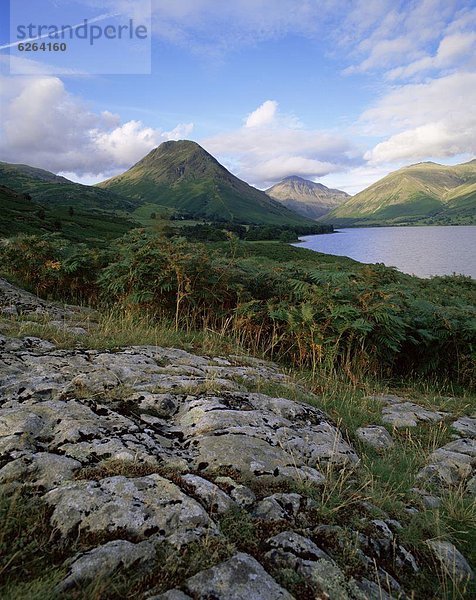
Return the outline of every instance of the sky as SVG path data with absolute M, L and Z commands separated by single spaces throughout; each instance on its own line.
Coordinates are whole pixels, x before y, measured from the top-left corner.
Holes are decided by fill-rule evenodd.
M 41 53 L 10 57 L 10 1 L 0 0 L 0 160 L 40 167 L 90 185 L 124 171 L 165 140 L 194 139 L 236 175 L 263 190 L 288 175 L 298 175 L 354 194 L 401 166 L 428 160 L 451 165 L 476 157 L 476 0 L 152 0 L 150 31 L 150 65 L 135 57 L 137 68 L 130 61 L 134 48 L 119 49 L 107 41 L 90 49 L 81 68 L 55 69 Z M 65 22 L 77 23 L 79 14 L 133 14 L 138 21 L 151 15 L 139 14 L 137 0 L 34 0 L 34 6 L 52 3 Z M 105 75 L 96 72 L 106 60 L 112 61 L 120 74 Z M 28 0 L 10 0 L 20 3 L 26 20 L 40 18 L 28 12 Z M 12 74 L 15 60 L 28 75 Z

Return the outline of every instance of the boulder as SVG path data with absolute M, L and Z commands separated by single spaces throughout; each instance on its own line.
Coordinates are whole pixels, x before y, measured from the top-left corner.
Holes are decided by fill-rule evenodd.
M 206 533 L 210 534 L 216 531 L 216 527 L 200 504 L 182 492 L 175 484 L 156 474 L 130 479 L 122 476 L 109 477 L 98 481 L 78 481 L 65 484 L 48 492 L 43 498 L 53 509 L 51 523 L 64 536 L 72 535 L 103 534 L 119 537 L 125 531 L 137 539 L 144 539 L 154 536 L 167 540 L 171 543 L 179 545 L 184 541 L 190 541 L 198 538 Z
M 399 403 L 393 403 L 384 407 L 382 411 L 382 421 L 396 428 L 410 427 L 414 427 L 421 423 L 427 422 L 434 423 L 441 421 L 447 416 L 447 413 L 436 411 L 432 411 L 412 402 L 406 401 Z
M 371 425 L 372 426 L 363 427 L 356 429 L 356 435 L 360 440 L 378 450 L 380 450 L 391 447 L 394 445 L 393 439 L 387 430 L 383 426 Z
M 135 544 L 125 540 L 115 540 L 78 555 L 72 559 L 67 575 L 58 587 L 58 591 L 63 593 L 75 587 L 81 587 L 101 578 L 110 576 L 119 569 L 127 569 L 141 567 L 152 564 L 156 555 L 154 545 L 149 542 L 143 542 Z
M 463 581 L 474 580 L 474 573 L 467 561 L 464 557 L 453 544 L 447 541 L 437 540 L 428 540 L 427 544 L 442 567 L 454 581 Z
M 210 569 L 201 572 L 186 581 L 184 585 L 184 590 L 197 600 L 204 600 L 212 598 L 231 600 L 292 600 L 293 596 L 276 582 L 253 557 L 243 553 L 238 553 L 229 559 Z

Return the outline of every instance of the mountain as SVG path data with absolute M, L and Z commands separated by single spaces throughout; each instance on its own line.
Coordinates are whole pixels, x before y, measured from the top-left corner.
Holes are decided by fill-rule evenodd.
M 244 223 L 267 224 L 310 224 L 309 220 L 292 212 L 260 191 L 241 180 L 232 174 L 198 144 L 187 140 L 164 142 L 124 173 L 98 184 L 99 188 L 118 193 L 137 202 L 172 208 L 192 218 L 201 218 Z
M 321 220 L 339 226 L 399 224 L 465 224 L 476 223 L 476 159 L 469 162 L 453 166 L 446 166 L 431 162 L 423 162 L 399 169 L 373 184 L 324 216 Z
M 76 184 L 46 171 L 25 165 L 12 165 L 0 162 L 0 237 L 8 237 L 18 234 L 39 234 L 60 232 L 63 237 L 80 242 L 99 244 L 122 235 L 137 225 L 127 217 L 105 209 L 109 204 L 110 197 L 116 200 L 115 195 L 93 188 Z M 66 194 L 62 194 L 61 189 L 66 190 Z M 52 202 L 49 193 L 54 197 Z M 3 185 L 8 181 L 9 185 Z
M 137 204 L 132 201 L 117 194 L 91 186 L 79 184 L 45 170 L 22 164 L 13 164 L 0 162 L 0 184 L 21 193 L 30 194 L 35 202 L 49 206 L 71 206 L 84 209 L 97 209 L 111 211 L 117 210 L 131 212 L 136 208 Z
M 36 216 L 36 212 L 42 208 L 33 203 L 30 197 L 26 194 L 19 193 L 5 186 L 0 185 L 0 236 L 12 235 L 12 228 L 14 233 L 37 233 L 41 226 L 41 220 Z
M 347 193 L 336 189 L 331 189 L 322 184 L 313 182 L 297 176 L 289 176 L 265 191 L 268 195 L 290 209 L 306 217 L 313 219 L 317 219 L 343 203 L 346 199 L 350 197 Z

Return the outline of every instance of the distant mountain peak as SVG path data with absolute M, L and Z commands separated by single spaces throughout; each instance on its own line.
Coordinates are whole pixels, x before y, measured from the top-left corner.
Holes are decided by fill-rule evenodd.
M 296 175 L 291 175 L 286 177 L 281 181 L 265 191 L 270 197 L 301 214 L 310 218 L 316 219 L 324 215 L 347 199 L 349 195 L 342 191 L 328 188 L 325 185 L 311 181 Z
M 291 175 L 284 177 L 281 182 L 288 181 L 301 181 L 311 183 L 314 183 L 309 180 L 306 180 L 306 179 L 300 176 L 296 175 Z

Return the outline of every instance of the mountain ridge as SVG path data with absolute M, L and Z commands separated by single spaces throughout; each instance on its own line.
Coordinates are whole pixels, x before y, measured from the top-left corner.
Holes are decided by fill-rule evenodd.
M 71 206 L 75 208 L 96 209 L 111 211 L 118 210 L 131 212 L 138 206 L 132 201 L 111 192 L 99 189 L 94 186 L 90 186 L 74 182 L 43 169 L 23 164 L 0 162 L 0 183 L 5 186 L 19 193 L 31 195 L 34 201 L 45 206 Z
M 350 197 L 347 193 L 340 190 L 330 188 L 320 183 L 311 181 L 296 175 L 292 175 L 282 179 L 280 182 L 265 190 L 268 195 L 288 208 L 309 218 L 316 219 L 324 215 Z
M 124 173 L 97 184 L 99 188 L 114 191 L 140 203 L 149 203 L 187 213 L 192 218 L 202 218 L 219 221 L 231 221 L 260 224 L 309 224 L 309 220 L 287 209 L 261 191 L 251 186 L 231 173 L 214 157 L 198 144 L 190 140 L 166 141 L 150 152 Z
M 122 235 L 136 225 L 124 211 L 134 209 L 133 203 L 112 193 L 72 182 L 45 170 L 27 165 L 0 162 L 0 237 L 21 234 L 33 235 L 60 232 L 63 237 L 75 241 L 96 244 Z
M 476 222 L 476 158 L 458 165 L 443 165 L 429 161 L 405 166 L 389 174 L 349 199 L 319 220 L 339 226 L 402 224 L 440 224 L 471 223 Z

